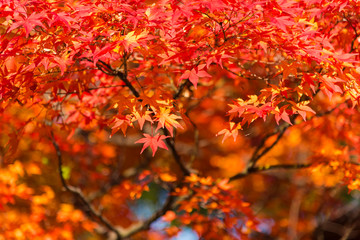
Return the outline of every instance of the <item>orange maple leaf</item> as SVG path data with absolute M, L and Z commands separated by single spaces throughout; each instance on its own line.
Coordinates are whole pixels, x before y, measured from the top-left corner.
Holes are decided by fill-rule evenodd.
M 228 137 L 232 136 L 235 142 L 238 135 L 238 130 L 241 129 L 242 129 L 240 124 L 235 124 L 235 122 L 230 122 L 230 129 L 224 129 L 220 131 L 216 134 L 216 136 L 224 134 L 224 136 L 222 142 L 223 143 Z
M 166 127 L 168 131 L 169 131 L 171 136 L 173 136 L 173 127 L 178 128 L 183 128 L 180 124 L 180 123 L 176 121 L 176 119 L 180 119 L 182 118 L 178 116 L 169 112 L 172 110 L 160 107 L 160 112 L 156 115 L 158 119 L 159 122 L 156 131 L 158 130 L 158 129 Z
M 144 114 L 140 114 L 137 110 L 133 111 L 134 118 L 133 116 L 132 122 L 138 121 L 138 123 L 140 127 L 140 128 L 142 131 L 145 121 L 149 121 L 149 122 L 153 123 L 153 122 L 150 115 L 153 112 L 149 111 L 145 111 L 145 113 Z

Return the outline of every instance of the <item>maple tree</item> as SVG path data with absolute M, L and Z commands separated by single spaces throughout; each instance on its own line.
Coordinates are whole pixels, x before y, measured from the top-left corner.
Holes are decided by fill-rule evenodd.
M 88 0 L 0 0 L 0 165 L 0 239 L 167 239 L 187 233 L 202 239 L 323 239 L 327 237 L 358 238 L 360 174 L 359 53 L 360 31 L 360 4 L 355 0 L 257 0 L 253 1 L 225 0 L 126 0 L 122 1 Z

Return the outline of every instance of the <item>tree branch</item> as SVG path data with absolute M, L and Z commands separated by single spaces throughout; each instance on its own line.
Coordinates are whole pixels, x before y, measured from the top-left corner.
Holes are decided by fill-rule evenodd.
M 124 87 L 124 85 L 108 85 L 110 86 L 105 86 L 93 87 L 85 89 L 83 90 L 86 91 L 91 91 L 95 90 L 104 89 L 111 88 Z M 76 94 L 79 92 L 60 92 L 55 95 L 65 95 L 72 94 Z M 49 93 L 50 92 L 45 92 L 45 94 L 51 94 L 51 92 Z
M 258 146 L 254 152 L 249 162 L 249 166 L 248 169 L 250 169 L 254 167 L 259 159 L 261 158 L 275 146 L 280 140 L 283 136 L 285 132 L 288 128 L 291 125 L 288 125 L 281 129 L 275 141 L 269 146 L 264 149 L 259 153 L 258 153 L 260 150 L 264 145 L 267 139 L 274 134 L 270 134 L 263 138 L 261 143 Z
M 163 207 L 158 210 L 150 217 L 146 220 L 137 224 L 135 224 L 126 229 L 117 229 L 98 211 L 94 207 L 90 202 L 84 195 L 80 189 L 72 186 L 67 183 L 63 175 L 62 168 L 62 163 L 63 163 L 61 151 L 59 146 L 55 139 L 53 132 L 51 132 L 51 140 L 54 147 L 56 151 L 58 159 L 58 169 L 61 182 L 63 187 L 69 192 L 84 205 L 85 208 L 81 209 L 85 214 L 90 212 L 90 215 L 95 221 L 104 226 L 111 231 L 115 233 L 117 240 L 126 239 L 139 232 L 150 228 L 150 225 L 162 216 L 169 210 L 171 210 L 175 201 L 176 197 L 172 195 L 173 188 L 170 189 L 168 196 L 164 203 Z
M 73 73 L 85 71 L 94 70 L 100 70 L 97 68 L 82 68 L 84 69 L 72 70 L 64 71 L 64 73 Z M 58 74 L 62 72 L 60 71 L 55 71 L 51 72 L 45 72 L 38 74 L 32 75 L 35 77 L 47 75 L 54 74 Z M 51 82 L 53 81 L 49 81 L 47 82 Z
M 93 219 L 98 223 L 104 226 L 111 231 L 115 233 L 116 237 L 117 240 L 123 239 L 120 233 L 100 212 L 96 210 L 92 204 L 88 201 L 80 189 L 72 186 L 67 183 L 63 175 L 62 169 L 62 165 L 63 163 L 61 151 L 59 146 L 55 139 L 53 132 L 51 130 L 51 140 L 54 147 L 56 151 L 58 159 L 58 169 L 61 182 L 66 191 L 70 192 L 77 199 L 82 203 L 85 208 L 81 209 L 85 214 L 89 212 Z
M 263 157 L 267 153 L 278 143 L 283 136 L 286 130 L 291 127 L 296 125 L 286 125 L 280 132 L 277 137 L 275 141 L 269 146 L 264 149 L 260 152 L 264 145 L 267 139 L 277 133 L 271 133 L 265 136 L 257 147 L 252 155 L 251 159 L 249 160 L 249 164 L 245 172 L 236 174 L 230 177 L 230 181 L 243 178 L 253 173 L 256 173 L 276 169 L 297 169 L 306 168 L 311 166 L 311 164 L 283 164 L 275 165 L 267 167 L 255 167 L 255 165 L 259 159 Z M 317 117 L 321 117 L 330 114 L 342 104 L 341 102 L 331 109 L 326 111 L 322 113 L 319 113 L 308 120 Z M 294 121 L 297 115 L 291 120 Z M 351 163 L 354 164 L 356 163 Z
M 173 142 L 172 143 L 170 138 L 166 138 L 165 140 L 167 145 L 168 145 L 171 151 L 175 161 L 179 166 L 181 170 L 185 176 L 189 176 L 191 172 L 185 165 L 182 161 L 181 158 L 181 157 L 178 153 Z
M 139 92 L 138 92 L 127 78 L 124 73 L 123 73 L 119 71 L 119 72 L 116 73 L 116 74 L 125 84 L 130 90 L 134 96 L 138 98 L 139 96 L 140 98 L 140 96 Z
M 351 53 L 355 50 L 354 45 L 355 42 L 359 36 L 359 35 L 356 28 L 351 22 L 345 14 L 343 14 L 343 16 L 346 20 L 350 26 L 353 30 L 355 34 L 354 38 L 352 40 L 351 44 L 350 53 Z
M 162 208 L 161 208 L 157 211 L 149 218 L 145 221 L 141 222 L 140 224 L 136 224 L 134 227 L 130 227 L 130 229 L 123 233 L 123 237 L 126 238 L 128 238 L 137 233 L 141 231 L 149 229 L 151 224 L 154 222 L 166 213 L 167 211 L 172 209 L 172 206 L 175 201 L 176 197 L 172 195 L 173 188 L 169 192 L 168 196 Z
M 236 174 L 229 178 L 229 181 L 232 181 L 246 177 L 251 174 L 255 173 L 259 173 L 272 170 L 291 170 L 308 168 L 312 166 L 312 164 L 279 164 L 277 165 L 273 165 L 261 167 L 253 167 L 249 169 L 245 172 Z
M 175 100 L 180 97 L 181 93 L 182 93 L 186 86 L 188 86 L 189 81 L 187 80 L 183 82 L 179 87 L 178 91 L 173 95 L 173 99 Z
M 147 168 L 150 163 L 151 159 L 150 154 L 149 156 L 149 151 L 144 152 L 146 153 L 145 161 L 141 163 L 136 167 L 129 169 L 125 170 L 127 172 L 120 175 L 119 172 L 120 171 L 119 167 L 115 167 L 110 174 L 110 178 L 108 182 L 101 186 L 101 187 L 98 191 L 93 193 L 88 196 L 88 200 L 92 201 L 97 198 L 101 197 L 106 194 L 109 190 L 115 186 L 116 186 L 123 182 L 123 180 L 133 178 L 139 175 L 141 171 Z

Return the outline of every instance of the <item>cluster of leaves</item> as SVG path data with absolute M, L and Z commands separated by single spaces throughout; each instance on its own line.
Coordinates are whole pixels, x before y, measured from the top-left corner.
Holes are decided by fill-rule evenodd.
M 307 238 L 324 223 L 313 216 L 333 217 L 329 211 L 335 205 L 346 204 L 341 194 L 329 194 L 340 183 L 351 191 L 360 189 L 359 146 L 360 127 L 359 106 L 360 92 L 359 79 L 360 5 L 354 0 L 321 1 L 289 0 L 244 1 L 234 0 L 129 0 L 121 1 L 87 0 L 56 1 L 50 0 L 0 0 L 0 165 L 0 220 L 11 219 L 0 229 L 0 239 L 50 238 L 134 238 L 165 239 L 178 234 L 187 227 L 206 239 L 217 238 L 254 238 L 277 236 L 290 239 Z M 322 194 L 332 199 L 323 203 Z

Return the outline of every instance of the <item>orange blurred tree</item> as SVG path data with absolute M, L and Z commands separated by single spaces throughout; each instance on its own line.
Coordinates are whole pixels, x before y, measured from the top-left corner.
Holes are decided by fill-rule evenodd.
M 189 228 L 203 239 L 310 239 L 324 234 L 322 226 L 358 207 L 360 135 L 359 88 L 360 66 L 359 61 L 360 7 L 357 1 L 287 0 L 244 1 L 234 0 L 126 0 L 122 1 L 100 0 L 1 0 L 0 5 L 0 154 L 0 239 L 168 239 Z M 346 223 L 333 230 L 333 234 L 350 236 L 360 217 L 357 211 Z

